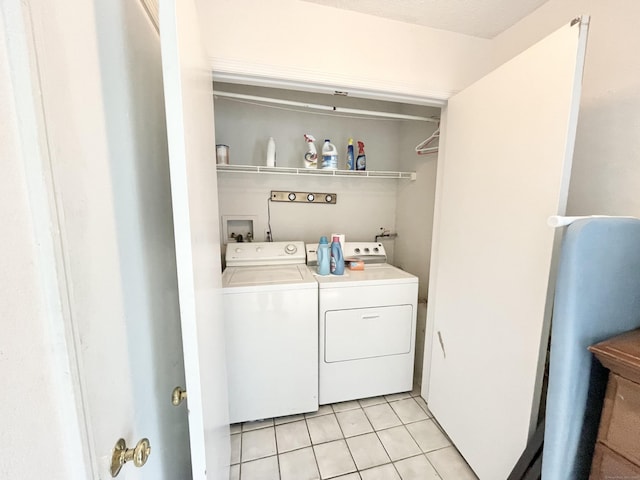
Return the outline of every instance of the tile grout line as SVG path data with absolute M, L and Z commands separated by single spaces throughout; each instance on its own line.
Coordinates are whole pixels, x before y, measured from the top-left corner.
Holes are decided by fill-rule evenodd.
M 428 463 L 431 465 L 439 479 L 442 479 L 442 477 L 440 473 L 433 463 L 430 461 L 426 454 L 423 454 Z
M 470 470 L 472 470 L 472 472 L 475 476 L 475 474 L 464 457 L 463 458 L 461 454 L 458 449 L 452 441 L 448 434 L 446 433 L 437 420 L 433 415 L 430 419 L 431 419 L 434 424 L 441 432 L 445 436 L 449 443 L 449 446 L 439 448 L 434 450 L 428 453 L 442 450 L 449 447 L 453 448 L 462 459 Z M 436 468 L 434 467 L 439 476 L 440 475 Z M 427 460 L 431 463 L 428 457 L 427 456 Z M 426 405 L 426 400 L 425 403 Z M 426 452 L 425 455 L 426 457 Z
M 382 441 L 378 434 L 378 430 L 372 425 L 373 429 L 374 427 L 374 432 L 375 434 L 390 460 L 394 470 L 395 470 L 399 478 L 402 479 L 402 477 L 390 455 L 386 447 Z M 385 402 L 393 412 L 395 415 L 395 412 L 386 398 L 385 397 Z M 366 416 L 366 412 L 365 410 L 365 414 Z M 392 428 L 394 427 L 390 427 L 388 428 Z M 399 418 L 398 419 L 401 421 Z
M 419 420 L 420 421 L 411 422 L 404 424 L 403 424 L 411 437 L 418 446 L 424 455 L 425 455 L 434 451 L 440 450 L 444 448 L 447 448 L 452 445 L 449 438 L 447 436 L 446 438 L 449 443 L 449 445 L 431 450 L 428 452 L 423 451 L 415 437 L 412 433 L 408 428 L 406 428 L 407 425 L 411 425 L 424 421 L 432 421 L 432 419 L 428 418 L 427 419 Z
M 438 449 L 431 450 L 430 452 L 424 452 L 422 448 L 418 443 L 416 439 L 410 430 L 407 427 L 406 431 L 407 430 L 410 436 L 418 446 L 422 453 L 421 455 L 425 457 L 426 461 L 429 463 L 436 473 L 439 479 L 443 479 L 440 473 L 433 463 L 428 459 L 427 453 L 431 453 L 431 452 L 440 450 L 444 448 L 448 448 L 448 446 L 442 447 Z M 416 423 L 418 422 L 414 422 L 412 423 Z M 429 420 L 431 419 L 426 419 Z
M 399 425 L 378 429 L 376 429 L 372 422 L 369 418 L 365 409 L 365 415 L 370 422 L 375 432 L 385 430 L 399 426 L 401 426 Z M 385 403 L 388 405 L 392 412 L 400 422 L 401 425 L 404 425 L 404 424 L 390 404 L 390 402 L 385 399 Z M 372 405 L 372 407 L 381 405 L 383 404 L 378 404 L 376 405 Z
M 307 433 L 309 436 L 311 450 L 313 454 L 316 466 L 318 473 L 318 479 L 321 480 L 322 476 L 320 472 L 320 470 L 316 454 L 314 447 L 313 440 L 312 440 L 306 416 L 302 419 L 304 419 L 306 430 L 307 428 Z M 306 447 L 301 447 L 304 448 Z
M 336 423 L 337 423 L 339 428 L 342 435 L 342 441 L 343 439 L 353 463 L 354 466 L 359 477 L 359 468 L 357 464 L 356 463 L 348 443 L 343 431 L 342 426 L 341 426 L 334 408 L 332 403 L 331 408 L 336 419 Z M 345 475 L 346 475 L 353 472 L 347 472 Z
M 275 456 L 277 457 L 278 467 L 278 472 L 281 477 L 280 472 L 279 461 L 277 445 L 277 439 L 275 431 L 275 423 L 274 419 L 271 419 L 274 424 L 246 431 L 247 432 L 241 431 L 240 436 L 240 453 L 239 472 L 239 476 L 240 480 L 242 480 L 242 474 L 243 464 L 257 461 L 266 459 L 275 455 L 268 455 L 246 460 L 243 459 L 242 451 L 243 437 L 245 433 L 250 433 L 254 432 L 268 428 L 273 428 L 274 440 L 276 448 Z
M 371 433 L 375 434 L 383 448 L 389 459 L 391 463 L 391 459 L 385 448 L 378 436 L 374 427 L 366 413 L 363 406 L 358 402 L 358 409 L 362 410 L 364 416 L 366 420 L 371 427 L 373 432 L 367 432 L 359 435 L 355 435 L 349 438 L 355 438 L 355 437 L 367 435 Z M 352 454 L 348 442 L 345 436 L 345 442 L 349 450 L 357 470 L 357 472 L 361 479 L 362 479 L 361 471 L 357 464 L 356 464 Z M 369 468 L 375 468 L 379 466 L 386 465 L 386 463 L 381 465 L 377 465 Z M 340 428 L 340 422 L 338 421 Z M 337 419 L 337 413 L 336 416 Z
M 278 445 L 277 435 L 276 431 L 275 418 L 273 419 L 274 437 L 274 438 L 276 450 L 276 458 L 278 470 L 278 476 L 280 480 L 282 476 L 280 465 L 280 455 Z
M 367 468 L 362 470 L 358 470 L 358 473 L 387 465 L 393 465 L 395 469 L 395 463 L 415 458 L 425 456 L 426 458 L 426 454 L 422 453 L 418 453 L 420 454 L 413 455 L 400 459 L 396 461 L 391 461 L 378 465 L 370 467 Z M 439 479 L 443 479 L 440 475 L 434 467 L 434 469 Z M 425 460 L 429 461 L 428 459 Z M 396 470 L 397 472 L 397 467 Z M 398 473 L 400 476 L 399 472 Z
M 391 464 L 398 475 L 398 477 L 402 479 L 402 477 L 390 455 L 386 447 L 380 438 L 377 431 L 374 429 L 375 434 L 390 460 Z
M 430 452 L 424 452 L 418 443 L 411 431 L 407 427 L 407 430 L 412 439 L 414 440 L 422 452 L 422 454 L 430 465 L 431 465 L 439 479 L 442 480 L 442 476 L 438 470 L 428 458 L 427 453 L 429 453 L 447 448 L 452 445 L 448 436 L 446 438 L 450 445 L 429 451 Z M 432 421 L 437 427 L 440 431 L 441 430 L 439 426 L 432 418 L 427 411 L 423 408 L 421 404 L 416 401 L 421 410 L 426 414 L 428 418 L 426 420 Z M 417 422 L 410 422 L 413 423 L 419 423 Z M 410 398 L 415 398 L 414 396 Z M 426 400 L 425 403 L 426 405 Z
M 410 458 L 414 458 L 419 456 L 423 456 L 432 467 L 436 473 L 439 479 L 442 479 L 440 473 L 430 461 L 427 456 L 418 443 L 408 428 L 406 428 L 406 425 L 421 422 L 419 421 L 430 420 L 429 414 L 422 407 L 418 402 L 414 400 L 418 405 L 421 410 L 427 415 L 427 419 L 420 420 L 413 422 L 404 423 L 397 414 L 391 405 L 392 402 L 387 401 L 387 402 L 392 410 L 398 417 L 402 424 L 405 428 L 409 434 L 409 435 L 419 448 L 421 452 L 419 455 L 410 456 L 404 459 L 400 459 L 397 461 L 405 460 Z M 398 475 L 402 480 L 402 476 L 395 465 L 395 461 L 392 461 L 394 468 L 398 474 Z M 386 429 L 382 429 L 379 431 L 387 430 L 394 427 L 390 427 Z M 380 440 L 383 445 L 384 448 L 384 443 Z M 414 398 L 412 395 L 410 398 Z M 446 446 L 441 448 L 447 448 Z M 378 430 L 375 434 L 377 435 Z
M 414 399 L 414 401 L 419 407 L 427 416 L 427 419 L 421 420 L 414 422 L 403 423 L 407 431 L 422 453 L 421 454 L 429 464 L 435 471 L 438 478 L 442 480 L 442 477 L 437 469 L 432 463 L 427 456 L 427 452 L 424 452 L 418 443 L 414 436 L 408 428 L 406 428 L 406 425 L 415 423 L 426 420 L 431 420 L 429 413 L 425 411 L 423 407 L 415 399 L 412 395 L 410 398 Z M 412 457 L 406 457 L 409 458 L 413 458 L 421 455 L 417 455 Z M 398 472 L 399 476 L 402 478 L 399 471 Z M 434 452 L 441 449 L 435 449 Z M 398 469 L 397 468 L 394 463 L 394 468 Z M 442 447 L 443 449 L 448 447 Z M 394 408 L 390 405 L 392 409 Z M 426 400 L 425 403 L 426 405 Z M 448 437 L 447 438 L 449 441 Z M 402 423 L 402 419 L 401 420 Z

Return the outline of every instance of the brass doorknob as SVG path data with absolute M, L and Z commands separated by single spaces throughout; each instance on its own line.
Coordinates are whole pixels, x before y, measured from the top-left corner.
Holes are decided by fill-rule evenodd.
M 178 387 L 175 387 L 172 393 L 172 404 L 175 406 L 179 406 L 186 397 L 187 399 L 187 394 L 186 390 L 182 390 L 181 386 L 176 386 Z
M 117 442 L 113 451 L 110 472 L 112 477 L 116 477 L 125 463 L 132 461 L 136 467 L 142 467 L 146 462 L 151 452 L 150 441 L 146 438 L 144 438 L 139 441 L 133 449 L 127 449 L 125 440 L 121 438 Z

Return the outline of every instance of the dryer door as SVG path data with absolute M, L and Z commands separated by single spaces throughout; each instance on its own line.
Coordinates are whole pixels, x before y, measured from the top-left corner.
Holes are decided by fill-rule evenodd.
M 391 305 L 393 306 L 327 311 L 325 315 L 325 338 L 324 361 L 328 363 L 404 354 L 411 352 L 413 309 L 411 305 Z

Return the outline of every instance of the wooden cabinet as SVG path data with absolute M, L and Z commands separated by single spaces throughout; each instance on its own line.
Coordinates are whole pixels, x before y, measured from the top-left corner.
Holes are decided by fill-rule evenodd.
M 636 330 L 589 347 L 589 348 L 610 372 L 592 466 L 590 480 L 602 480 L 614 478 L 640 478 L 640 330 Z
M 602 444 L 599 441 L 595 449 L 591 471 L 590 480 L 599 479 L 633 479 L 640 478 L 640 467 L 624 458 Z

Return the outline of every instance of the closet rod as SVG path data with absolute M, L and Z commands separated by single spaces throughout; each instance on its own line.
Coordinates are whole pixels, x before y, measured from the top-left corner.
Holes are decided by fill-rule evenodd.
M 343 113 L 356 114 L 380 117 L 392 119 L 409 120 L 423 121 L 436 123 L 440 121 L 438 118 L 434 118 L 394 113 L 374 111 L 347 108 L 325 105 L 306 103 L 280 99 L 233 93 L 214 90 L 213 95 L 215 96 L 262 102 L 306 108 L 327 111 L 332 111 L 338 113 Z

